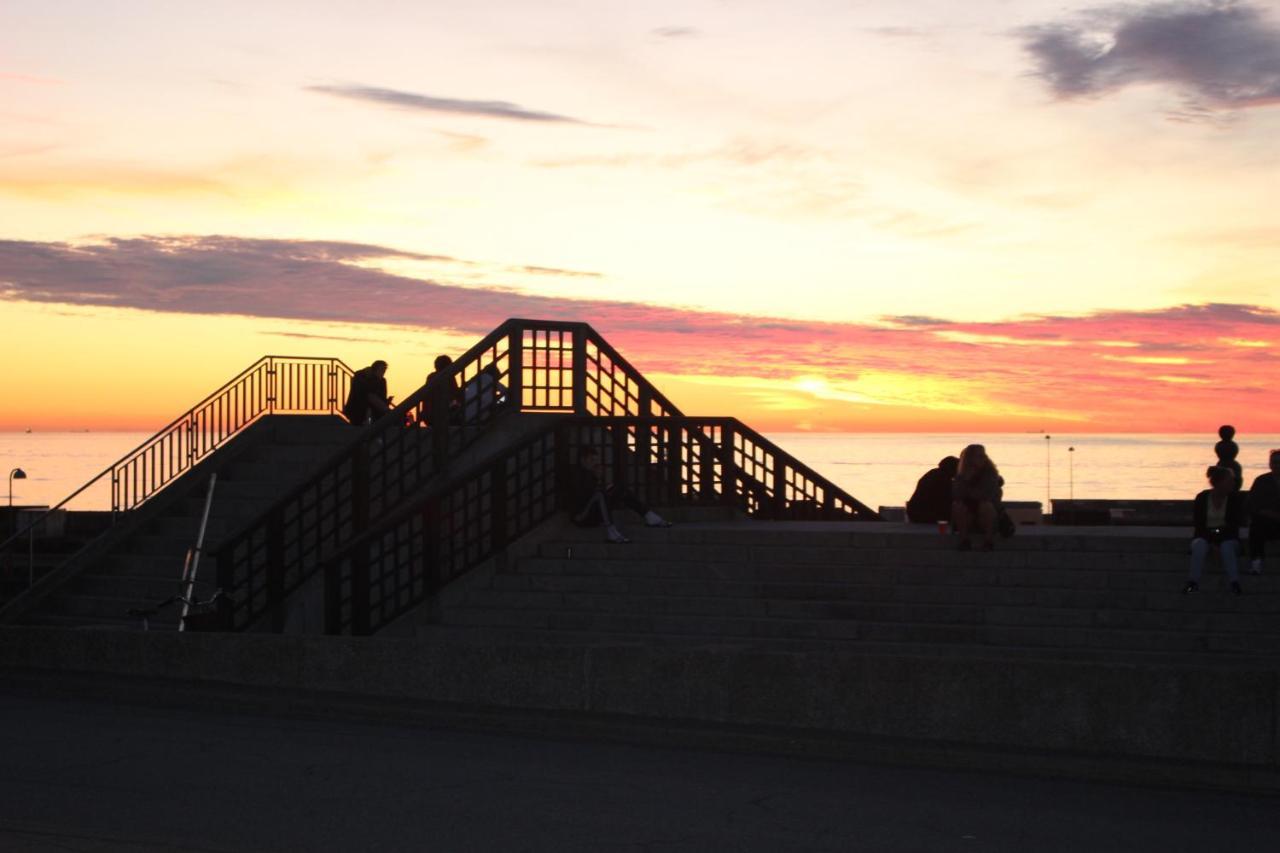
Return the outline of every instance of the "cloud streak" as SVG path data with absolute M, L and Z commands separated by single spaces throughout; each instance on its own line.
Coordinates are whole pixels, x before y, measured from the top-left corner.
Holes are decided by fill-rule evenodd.
M 376 267 L 381 258 L 442 259 L 461 270 L 472 269 L 465 259 L 342 242 L 314 242 L 209 236 L 116 238 L 90 245 L 0 241 L 0 299 L 205 315 L 232 315 L 434 329 L 478 337 L 511 316 L 590 322 L 643 371 L 715 384 L 734 377 L 749 379 L 773 402 L 759 413 L 772 428 L 790 428 L 795 413 L 832 428 L 863 429 L 884 411 L 896 412 L 905 428 L 937 428 L 942 412 L 956 429 L 979 422 L 1000 429 L 1040 428 L 1054 423 L 1120 431 L 1199 429 L 1211 421 L 1234 421 L 1243 429 L 1280 431 L 1280 412 L 1272 403 L 1276 359 L 1280 351 L 1280 312 L 1252 305 L 1209 303 L 1140 311 L 1098 312 L 1081 316 L 1034 316 L 986 322 L 966 322 L 910 315 L 860 323 L 757 317 L 627 302 L 556 298 L 394 274 Z M 754 415 L 755 397 L 742 396 L 726 410 L 705 410 L 707 395 L 692 389 L 694 413 Z
M 475 116 L 524 122 L 566 124 L 599 127 L 600 125 L 570 116 L 526 108 L 512 102 L 497 100 L 477 100 L 443 97 L 365 85 L 334 84 L 305 86 L 304 91 L 394 108 L 427 112 Z
M 1280 104 L 1280 29 L 1259 6 L 1240 2 L 1194 2 L 1134 6 L 1126 5 L 1093 10 L 1068 20 L 1023 28 L 1017 32 L 1035 65 L 1035 73 L 1043 79 L 1055 96 L 1064 99 L 1099 97 L 1139 84 L 1163 84 L 1185 95 L 1191 107 L 1178 113 L 1180 120 L 1193 120 L 1209 111 L 1229 111 Z

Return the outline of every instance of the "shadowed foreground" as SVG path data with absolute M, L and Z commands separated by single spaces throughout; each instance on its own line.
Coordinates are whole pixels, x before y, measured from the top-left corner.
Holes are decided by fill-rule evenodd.
M 781 757 L 460 732 L 396 722 L 366 723 L 124 705 L 104 700 L 52 699 L 20 686 L 0 687 L 0 850 L 79 851 L 497 850 L 598 851 L 961 850 L 965 851 L 1256 850 L 1280 825 L 1273 799 L 1130 788 L 977 774 L 904 769 Z

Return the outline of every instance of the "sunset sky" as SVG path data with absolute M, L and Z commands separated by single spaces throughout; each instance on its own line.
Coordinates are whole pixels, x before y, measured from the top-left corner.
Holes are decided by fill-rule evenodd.
M 508 316 L 588 321 L 689 414 L 733 414 L 764 430 L 1210 431 L 1226 421 L 1247 432 L 1280 432 L 1280 2 L 1082 3 L 1013 0 L 787 0 L 363 2 L 94 2 L 5 0 L 0 14 L 0 429 L 156 428 L 265 353 L 339 356 L 355 367 L 385 357 L 392 391 L 403 397 L 420 384 L 436 352 L 459 353 Z

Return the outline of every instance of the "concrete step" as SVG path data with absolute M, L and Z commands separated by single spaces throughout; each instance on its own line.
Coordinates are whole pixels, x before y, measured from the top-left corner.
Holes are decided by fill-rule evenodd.
M 614 574 L 546 574 L 526 570 L 528 563 L 522 563 L 520 572 L 497 574 L 492 580 L 492 587 L 501 590 L 528 590 L 565 593 L 609 593 L 635 595 L 673 595 L 762 598 L 775 600 L 804 599 L 835 601 L 889 601 L 930 604 L 1072 607 L 1099 609 L 1178 610 L 1188 607 L 1208 611 L 1280 613 L 1280 581 L 1247 577 L 1244 581 L 1248 594 L 1242 597 L 1220 594 L 1212 578 L 1206 581 L 1203 594 L 1190 598 L 1180 595 L 1181 580 L 1157 590 L 1116 590 L 1095 586 L 1082 588 L 993 586 L 986 583 L 972 586 L 881 583 L 729 580 L 670 577 L 632 577 Z
M 1179 595 L 1169 597 L 1183 606 L 1164 610 L 1108 608 L 1103 609 L 1015 605 L 1011 606 L 814 599 L 775 599 L 737 596 L 637 595 L 626 593 L 570 593 L 491 589 L 475 592 L 465 606 L 492 607 L 528 610 L 591 611 L 606 613 L 699 615 L 714 616 L 915 623 L 971 624 L 1055 627 L 1068 626 L 1225 633 L 1242 631 L 1260 633 L 1280 630 L 1274 611 L 1245 610 L 1245 599 L 1232 596 L 1233 612 L 1203 612 L 1197 599 Z
M 141 620 L 134 618 L 116 618 L 71 616 L 50 612 L 43 609 L 32 614 L 23 623 L 29 625 L 92 630 L 105 630 L 138 631 L 142 630 Z M 176 624 L 150 623 L 148 629 L 160 631 L 176 631 Z
M 151 609 L 164 599 L 128 598 L 114 594 L 110 596 L 94 596 L 60 592 L 50 597 L 45 613 L 87 620 L 128 621 L 137 618 L 129 616 L 129 611 L 135 609 Z M 153 625 L 172 624 L 175 628 L 181 612 L 180 604 L 171 604 L 149 620 Z
M 179 592 L 181 585 L 177 577 L 162 577 L 121 574 L 117 575 L 87 574 L 78 577 L 67 586 L 70 594 L 100 597 L 113 597 L 135 601 L 137 607 L 148 601 L 161 601 Z M 196 586 L 198 596 L 212 595 L 213 585 L 199 582 Z
M 579 559 L 576 550 L 573 559 L 555 558 L 526 559 L 520 563 L 521 574 L 581 575 L 765 582 L 863 583 L 885 585 L 984 586 L 1165 591 L 1179 591 L 1186 580 L 1186 566 L 1175 562 L 1159 570 L 1120 568 L 1101 570 L 1017 568 L 986 564 L 979 559 L 966 566 L 825 564 L 817 563 L 737 562 L 660 559 L 611 560 Z M 1246 574 L 1243 583 L 1259 592 L 1280 592 L 1280 574 L 1265 574 L 1257 578 Z M 1206 583 L 1212 584 L 1219 573 L 1212 570 L 1206 574 Z
M 826 620 L 773 617 L 739 617 L 659 613 L 617 613 L 583 610 L 532 610 L 517 608 L 467 606 L 446 610 L 442 624 L 551 630 L 697 636 L 756 640 L 801 639 L 854 642 L 863 641 L 1005 647 L 1037 647 L 1047 649 L 1085 648 L 1173 653 L 1215 651 L 1266 654 L 1280 652 L 1280 633 L 1161 631 L 1073 625 L 1059 626 L 1037 626 L 887 622 L 836 619 Z

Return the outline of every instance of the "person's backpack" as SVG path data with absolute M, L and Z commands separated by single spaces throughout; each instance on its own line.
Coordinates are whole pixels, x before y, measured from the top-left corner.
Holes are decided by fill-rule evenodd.
M 1016 524 L 1005 509 L 1001 508 L 997 518 L 997 528 L 999 535 L 1003 538 L 1010 538 L 1016 533 L 1017 529 Z

